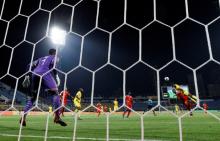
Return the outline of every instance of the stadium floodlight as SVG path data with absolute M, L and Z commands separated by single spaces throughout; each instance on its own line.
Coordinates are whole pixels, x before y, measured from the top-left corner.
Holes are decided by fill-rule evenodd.
M 65 39 L 67 32 L 64 30 L 60 29 L 60 28 L 55 26 L 55 28 L 54 26 L 51 30 L 51 36 L 50 36 L 53 43 L 57 45 L 65 45 Z

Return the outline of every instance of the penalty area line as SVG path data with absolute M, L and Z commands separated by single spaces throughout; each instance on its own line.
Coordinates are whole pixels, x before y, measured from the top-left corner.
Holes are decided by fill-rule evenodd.
M 92 138 L 80 137 L 76 137 L 77 140 L 96 140 L 103 141 L 107 139 L 105 138 Z M 125 139 L 109 138 L 110 141 L 112 140 L 113 141 L 142 141 L 139 139 Z M 68 137 L 56 136 L 50 136 L 46 138 L 54 139 L 52 138 L 56 139 L 54 138 L 65 139 L 72 139 L 72 137 Z M 25 135 L 21 135 L 21 137 L 32 138 L 44 138 L 44 136 Z M 13 137 L 18 137 L 18 135 L 8 134 L 0 134 L 0 136 Z M 146 139 L 143 141 L 166 141 L 164 140 L 158 140 Z

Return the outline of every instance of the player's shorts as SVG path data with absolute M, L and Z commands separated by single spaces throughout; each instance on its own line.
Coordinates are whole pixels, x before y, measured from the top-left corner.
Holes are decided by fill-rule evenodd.
M 77 102 L 74 102 L 74 106 L 78 109 L 80 109 L 81 108 L 81 104 Z
M 67 101 L 65 101 L 63 103 L 65 107 L 67 105 Z
M 60 98 L 57 94 L 57 96 L 54 96 L 53 99 L 53 106 L 55 109 L 59 107 L 61 105 L 60 101 L 61 103 Z
M 51 74 L 50 73 L 42 77 L 42 83 L 44 88 L 47 89 L 57 89 L 57 85 L 56 82 Z M 32 75 L 32 88 L 33 90 L 37 90 L 39 85 L 40 77 L 36 75 Z
M 114 111 L 118 110 L 118 106 L 114 106 Z
M 131 105 L 130 107 L 128 106 L 124 108 L 124 111 L 131 111 L 132 107 Z
M 97 109 L 96 113 L 97 111 L 97 113 L 101 113 L 101 109 Z
M 131 109 L 132 109 L 132 104 L 127 104 L 126 106 Z
M 44 76 L 43 76 L 42 80 L 44 81 L 42 81 L 44 86 L 49 89 L 57 89 L 57 85 L 55 80 L 51 74 L 50 73 L 48 74 Z
M 39 76 L 33 74 L 32 77 L 31 89 L 34 90 L 38 90 L 38 89 L 40 78 Z
M 147 106 L 148 110 L 152 109 L 153 105 L 149 105 Z

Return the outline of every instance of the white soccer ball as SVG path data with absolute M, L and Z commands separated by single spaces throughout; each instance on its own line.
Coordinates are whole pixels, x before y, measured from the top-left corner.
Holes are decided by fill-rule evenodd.
M 169 77 L 164 77 L 165 82 L 166 81 L 169 81 Z

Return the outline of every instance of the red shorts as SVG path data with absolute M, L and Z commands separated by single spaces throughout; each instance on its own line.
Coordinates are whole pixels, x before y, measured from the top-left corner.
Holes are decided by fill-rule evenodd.
M 67 102 L 64 102 L 64 106 L 68 105 L 67 104 Z
M 132 109 L 132 104 L 127 104 L 127 107 L 131 109 Z

